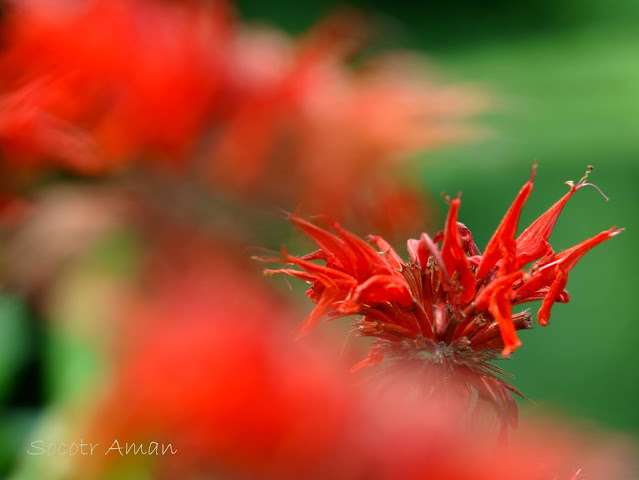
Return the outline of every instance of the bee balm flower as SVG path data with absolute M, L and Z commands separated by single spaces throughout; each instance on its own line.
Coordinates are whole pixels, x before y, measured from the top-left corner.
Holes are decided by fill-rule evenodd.
M 368 357 L 352 369 L 379 364 L 384 357 L 393 359 L 396 366 L 425 363 L 445 368 L 435 370 L 438 379 L 453 377 L 462 380 L 468 392 L 474 391 L 495 405 L 505 424 L 516 425 L 517 407 L 509 392 L 519 392 L 499 376 L 504 371 L 488 362 L 497 358 L 500 351 L 506 357 L 521 345 L 516 331 L 532 327 L 530 310 L 513 313 L 512 306 L 543 299 L 537 322 L 547 326 L 551 308 L 555 302 L 567 302 L 569 297 L 565 289 L 569 272 L 587 251 L 619 233 L 614 227 L 559 253 L 555 253 L 548 241 L 558 217 L 570 197 L 586 184 L 587 175 L 575 185 L 568 181 L 571 190 L 516 238 L 516 231 L 520 213 L 532 189 L 536 168 L 535 164 L 528 180 L 521 189 L 482 254 L 478 253 L 470 231 L 464 224 L 458 222 L 459 196 L 451 201 L 444 231 L 432 238 L 423 232 L 420 239 L 408 240 L 409 261 L 405 261 L 380 237 L 370 237 L 370 244 L 332 223 L 333 234 L 292 214 L 290 221 L 314 239 L 321 249 L 305 256 L 296 257 L 283 250 L 280 257 L 262 260 L 286 262 L 286 268 L 264 271 L 268 275 L 278 273 L 296 277 L 313 284 L 306 293 L 317 305 L 302 327 L 302 333 L 308 332 L 324 317 L 331 319 L 358 314 L 353 327 L 357 334 L 376 338 Z M 317 264 L 313 260 L 322 260 L 326 265 Z

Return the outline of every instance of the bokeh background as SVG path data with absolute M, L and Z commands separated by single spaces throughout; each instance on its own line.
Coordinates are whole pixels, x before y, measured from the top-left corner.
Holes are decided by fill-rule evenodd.
M 614 224 L 627 228 L 623 235 L 589 255 L 570 275 L 569 293 L 573 296 L 570 304 L 556 306 L 550 326 L 523 333 L 526 345 L 506 364 L 524 393 L 535 402 L 550 405 L 578 417 L 585 417 L 614 428 L 639 434 L 639 385 L 634 347 L 639 329 L 633 307 L 639 282 L 634 274 L 639 266 L 635 234 L 639 220 L 639 4 L 630 0 L 547 1 L 523 2 L 465 0 L 458 2 L 353 2 L 375 16 L 384 32 L 384 43 L 424 51 L 445 73 L 447 79 L 479 83 L 492 91 L 494 108 L 479 121 L 491 133 L 483 140 L 458 147 L 448 146 L 418 157 L 423 183 L 433 195 L 433 202 L 441 207 L 439 227 L 443 224 L 444 206 L 437 194 L 463 192 L 460 218 L 471 230 L 480 248 L 485 245 L 527 175 L 534 158 L 540 163 L 535 188 L 522 215 L 521 224 L 526 226 L 566 191 L 563 181 L 580 179 L 587 164 L 595 167 L 591 180 L 611 198 L 607 204 L 595 190 L 582 191 L 567 206 L 551 239 L 557 249 L 565 248 Z M 340 2 L 310 2 L 301 9 L 296 2 L 279 0 L 267 3 L 243 1 L 238 4 L 246 18 L 273 23 L 297 33 Z
M 523 212 L 521 224 L 525 226 L 567 191 L 563 181 L 580 179 L 588 164 L 595 167 L 590 179 L 610 197 L 609 203 L 592 187 L 579 191 L 565 209 L 550 240 L 558 251 L 615 225 L 626 228 L 626 232 L 594 250 L 571 272 L 568 287 L 571 303 L 555 305 L 550 326 L 521 333 L 523 346 L 504 367 L 515 374 L 517 387 L 539 406 L 606 428 L 639 436 L 639 362 L 636 351 L 639 328 L 636 311 L 639 263 L 636 234 L 639 224 L 639 5 L 634 0 L 550 0 L 519 2 L 500 0 L 413 3 L 382 0 L 350 2 L 372 17 L 378 34 L 372 48 L 400 48 L 420 51 L 432 61 L 445 81 L 475 84 L 490 94 L 487 110 L 473 122 L 483 131 L 476 139 L 460 144 L 443 146 L 416 156 L 411 165 L 420 174 L 412 179 L 421 187 L 433 213 L 428 228 L 434 232 L 442 226 L 446 207 L 439 194 L 463 192 L 460 218 L 471 230 L 478 245 L 483 248 L 521 185 L 526 181 L 534 158 L 540 164 L 534 190 Z M 22 295 L 2 290 L 0 300 L 0 471 L 11 472 L 23 440 L 41 420 L 45 407 L 51 404 L 60 404 L 96 380 L 104 369 L 90 344 L 42 320 Z M 320 18 L 343 4 L 331 1 L 244 0 L 236 2 L 241 18 L 249 22 L 268 23 L 296 35 L 305 31 Z M 90 270 L 121 278 L 135 269 L 139 245 L 126 231 L 110 235 L 83 260 Z M 275 214 L 253 242 L 271 248 L 291 239 L 291 232 Z M 64 302 L 78 294 L 72 277 L 60 289 L 58 312 L 66 312 Z M 92 304 L 90 288 L 85 303 L 68 322 L 81 322 Z M 522 401 L 524 410 L 539 408 Z

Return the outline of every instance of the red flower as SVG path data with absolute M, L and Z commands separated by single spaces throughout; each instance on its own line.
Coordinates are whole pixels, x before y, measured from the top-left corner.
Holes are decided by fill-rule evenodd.
M 317 307 L 302 326 L 301 333 L 307 333 L 327 314 L 347 314 L 357 312 L 362 305 L 391 302 L 407 307 L 411 306 L 414 302 L 408 283 L 398 269 L 402 260 L 393 258 L 387 259 L 363 240 L 344 230 L 336 223 L 331 224 L 339 236 L 334 235 L 292 214 L 290 221 L 314 239 L 320 245 L 320 250 L 299 258 L 289 255 L 283 247 L 281 260 L 302 268 L 302 271 L 290 268 L 275 270 L 266 270 L 267 274 L 282 273 L 294 276 L 314 284 L 306 294 L 317 303 Z M 326 266 L 317 265 L 311 260 L 323 260 Z M 265 260 L 279 261 L 278 258 Z
M 3 49 L 0 53 L 0 165 L 11 167 L 11 176 L 51 166 L 89 175 L 126 171 L 133 164 L 178 164 L 222 192 L 284 207 L 302 202 L 306 208 L 340 218 L 353 216 L 386 232 L 412 229 L 411 221 L 424 217 L 418 197 L 401 179 L 397 166 L 417 151 L 472 136 L 476 130 L 463 126 L 463 120 L 483 108 L 484 99 L 474 89 L 437 82 L 418 57 L 390 52 L 354 67 L 349 60 L 358 51 L 365 28 L 355 15 L 336 14 L 321 22 L 298 42 L 273 30 L 247 28 L 235 19 L 227 2 L 132 0 L 78 0 L 74 2 L 19 0 L 8 7 L 3 25 Z M 388 212 L 390 203 L 416 215 L 395 216 Z
M 360 19 L 339 13 L 323 20 L 298 41 L 294 42 L 275 32 L 248 30 L 238 32 L 232 45 L 231 84 L 233 95 L 226 115 L 218 127 L 219 136 L 212 146 L 211 177 L 215 187 L 254 198 L 267 199 L 279 206 L 302 204 L 310 211 L 317 211 L 341 220 L 355 214 L 359 223 L 373 223 L 377 229 L 388 224 L 384 201 L 389 198 L 405 210 L 417 211 L 423 202 L 410 192 L 397 174 L 399 167 L 415 152 L 470 137 L 476 132 L 464 125 L 464 119 L 483 108 L 484 98 L 472 89 L 456 85 L 443 85 L 423 68 L 423 60 L 414 56 L 389 53 L 354 68 L 347 61 L 356 53 L 364 33 Z M 417 216 L 410 218 L 394 219 L 394 233 L 412 227 Z
M 146 153 L 181 159 L 201 132 L 224 77 L 224 63 L 229 20 L 224 1 L 210 7 L 197 2 L 159 2 L 148 0 L 83 0 L 76 2 L 51 2 L 39 0 L 20 0 L 8 10 L 3 33 L 6 46 L 0 58 L 0 146 L 7 159 L 19 164 L 46 164 L 50 162 L 84 173 L 95 173 Z
M 471 232 L 457 220 L 461 198 L 452 199 L 445 229 L 432 240 L 425 232 L 419 240 L 408 240 L 410 261 L 404 262 L 381 237 L 370 237 L 374 247 L 333 224 L 334 234 L 291 215 L 291 221 L 315 240 L 321 249 L 304 257 L 294 257 L 283 250 L 282 257 L 264 260 L 286 262 L 302 270 L 289 267 L 265 272 L 291 275 L 313 284 L 307 294 L 317 305 L 302 329 L 306 332 L 325 316 L 331 319 L 353 314 L 362 315 L 353 322 L 358 335 L 376 338 L 368 358 L 355 366 L 354 371 L 364 366 L 379 364 L 385 356 L 392 358 L 396 366 L 423 362 L 446 367 L 446 372 L 454 371 L 466 381 L 467 386 L 490 399 L 498 408 L 505 423 L 513 424 L 516 420 L 516 404 L 507 391 L 518 392 L 498 376 L 504 372 L 488 362 L 495 359 L 499 351 L 506 357 L 521 345 L 515 331 L 532 327 L 529 310 L 513 314 L 512 305 L 544 299 L 538 314 L 538 323 L 546 326 L 552 305 L 556 302 L 567 302 L 569 298 L 564 289 L 569 271 L 587 251 L 622 231 L 613 228 L 558 254 L 547 243 L 555 223 L 568 199 L 579 189 L 587 184 L 585 176 L 577 185 L 570 183 L 570 191 L 519 236 L 515 236 L 520 212 L 533 187 L 534 166 L 529 180 L 522 188 L 482 254 L 477 254 Z M 323 260 L 325 265 L 317 265 L 311 260 Z M 522 268 L 531 261 L 536 261 L 527 269 Z

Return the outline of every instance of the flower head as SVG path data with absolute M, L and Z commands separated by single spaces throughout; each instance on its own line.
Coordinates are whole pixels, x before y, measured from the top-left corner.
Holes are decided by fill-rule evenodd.
M 570 197 L 586 183 L 587 175 L 576 185 L 568 181 L 571 190 L 516 238 L 516 232 L 520 213 L 532 189 L 536 168 L 535 164 L 528 180 L 521 189 L 482 254 L 478 252 L 469 229 L 458 221 L 459 196 L 451 201 L 444 231 L 431 238 L 424 232 L 419 239 L 408 240 L 409 261 L 405 261 L 380 237 L 370 237 L 370 244 L 344 230 L 336 222 L 331 225 L 332 233 L 292 215 L 290 221 L 314 239 L 321 249 L 302 257 L 291 256 L 283 248 L 281 257 L 264 260 L 284 262 L 292 266 L 264 272 L 291 275 L 313 284 L 306 294 L 317 304 L 300 331 L 305 334 L 324 317 L 332 319 L 349 315 L 360 315 L 354 322 L 354 331 L 361 336 L 368 336 L 376 339 L 367 358 L 352 369 L 379 364 L 385 356 L 394 360 L 393 366 L 424 364 L 444 367 L 434 369 L 437 381 L 450 376 L 462 379 L 469 393 L 472 389 L 496 405 L 504 423 L 515 425 L 517 407 L 508 391 L 519 393 L 499 376 L 503 371 L 489 362 L 501 354 L 506 357 L 521 345 L 516 331 L 532 327 L 530 310 L 513 313 L 512 306 L 543 299 L 537 316 L 539 325 L 547 325 L 551 308 L 555 302 L 567 302 L 569 297 L 565 289 L 569 272 L 587 251 L 622 231 L 614 227 L 559 253 L 555 253 L 548 240 L 559 215 Z M 325 265 L 316 264 L 313 260 L 323 260 Z

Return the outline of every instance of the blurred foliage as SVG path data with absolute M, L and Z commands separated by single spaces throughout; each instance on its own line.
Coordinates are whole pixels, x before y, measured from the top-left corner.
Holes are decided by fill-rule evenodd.
M 421 47 L 450 79 L 480 83 L 493 93 L 494 110 L 481 120 L 491 133 L 481 142 L 435 151 L 419 159 L 421 175 L 435 202 L 442 207 L 438 224 L 442 225 L 445 205 L 438 198 L 438 193 L 463 191 L 461 218 L 473 232 L 480 248 L 485 245 L 521 185 L 526 181 L 533 158 L 540 162 L 535 188 L 522 215 L 521 226 L 527 225 L 567 191 L 561 182 L 580 179 L 589 163 L 596 167 L 591 179 L 611 198 L 608 203 L 593 189 L 584 189 L 573 198 L 561 216 L 551 241 L 556 250 L 564 249 L 616 224 L 627 229 L 622 235 L 587 256 L 571 273 L 568 289 L 573 298 L 568 305 L 556 304 L 550 326 L 521 334 L 524 345 L 504 367 L 515 374 L 517 387 L 536 403 L 635 434 L 639 432 L 639 395 L 634 348 L 639 330 L 633 311 L 639 265 L 635 234 L 639 226 L 639 66 L 637 26 L 639 22 L 639 3 L 631 0 L 546 1 L 534 2 L 475 1 L 406 3 L 383 1 L 352 3 L 398 20 L 390 24 L 390 42 L 403 47 Z M 269 2 L 239 1 L 241 13 L 249 19 L 271 22 L 298 33 L 339 2 L 316 2 L 302 8 L 292 1 L 281 0 Z
M 28 448 L 29 438 L 56 438 L 52 432 L 66 432 L 68 419 L 55 408 L 73 411 L 75 406 L 82 406 L 88 392 L 93 392 L 105 377 L 105 349 L 110 346 L 112 326 L 108 320 L 108 309 L 124 278 L 132 278 L 141 258 L 138 240 L 126 229 L 116 229 L 97 242 L 85 255 L 64 272 L 56 286 L 51 315 L 42 325 L 42 319 L 32 317 L 25 302 L 18 297 L 6 295 L 0 296 L 0 395 L 7 407 L 0 418 L 0 475 L 13 470 L 12 462 L 23 462 L 15 478 L 40 478 L 44 476 L 42 462 L 29 461 L 32 457 L 15 454 Z M 62 472 L 68 472 L 68 461 L 62 458 L 59 467 Z M 62 474 L 49 472 L 46 478 L 67 478 Z M 125 478 L 124 473 L 113 478 Z M 143 478 L 141 474 L 129 478 Z
M 4 403 L 17 374 L 25 363 L 29 356 L 30 345 L 27 328 L 27 315 L 25 305 L 18 298 L 7 295 L 0 295 L 0 402 Z
M 428 46 L 429 52 L 442 47 L 461 48 L 491 41 L 505 42 L 509 39 L 544 34 L 555 34 L 593 24 L 607 28 L 630 28 L 639 23 L 639 3 L 633 0 L 546 0 L 515 2 L 504 0 L 462 0 L 447 2 L 428 0 L 420 2 L 399 2 L 391 0 L 352 0 L 348 2 L 329 0 L 306 2 L 303 9 L 294 0 L 274 0 L 270 2 L 261 2 L 257 0 L 239 0 L 237 4 L 243 18 L 274 24 L 295 33 L 304 31 L 326 13 L 346 5 L 354 7 L 376 18 L 382 27 L 390 30 L 391 36 L 384 41 L 393 41 L 410 48 Z
M 33 415 L 22 405 L 29 403 L 21 391 L 21 378 L 34 350 L 28 327 L 27 311 L 23 302 L 18 298 L 1 293 L 0 298 L 0 403 L 5 407 L 0 418 L 0 472 L 5 471 L 15 456 L 18 446 L 15 438 L 22 438 L 32 425 Z M 36 382 L 38 378 L 30 378 L 30 382 Z M 21 409 L 12 405 L 22 404 Z
M 51 315 L 52 324 L 48 331 L 46 342 L 47 397 L 50 402 L 61 405 L 82 401 L 86 392 L 93 392 L 103 378 L 106 369 L 105 350 L 110 344 L 113 328 L 110 324 L 109 306 L 125 278 L 133 276 L 141 254 L 136 238 L 126 229 L 117 229 L 108 234 L 89 250 L 87 255 L 66 271 L 56 286 Z

